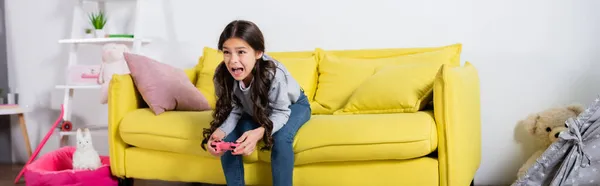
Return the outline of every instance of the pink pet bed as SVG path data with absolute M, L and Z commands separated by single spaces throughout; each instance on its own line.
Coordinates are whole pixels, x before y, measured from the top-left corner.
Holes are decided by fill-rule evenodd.
M 25 184 L 28 186 L 35 186 L 39 185 L 50 186 L 118 186 L 118 180 L 112 176 L 110 168 L 109 157 L 105 156 L 101 156 L 102 166 L 95 170 L 72 170 L 72 158 L 76 148 L 67 146 L 46 154 L 41 157 L 37 160 L 26 166 L 24 175 L 25 179 Z

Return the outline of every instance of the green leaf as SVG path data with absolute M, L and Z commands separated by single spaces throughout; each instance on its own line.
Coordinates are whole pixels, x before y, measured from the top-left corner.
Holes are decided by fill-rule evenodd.
M 96 29 L 102 29 L 105 25 L 107 21 L 107 19 L 104 13 L 104 12 L 101 11 L 97 13 L 92 13 L 88 15 L 89 19 L 90 22 L 92 26 Z

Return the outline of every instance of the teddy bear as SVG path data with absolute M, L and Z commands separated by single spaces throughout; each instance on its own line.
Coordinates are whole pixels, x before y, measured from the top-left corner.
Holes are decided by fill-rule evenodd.
M 123 44 L 113 43 L 108 43 L 104 45 L 103 44 L 102 63 L 99 71 L 98 82 L 101 86 L 102 91 L 101 100 L 101 104 L 106 104 L 108 100 L 108 90 L 109 84 L 114 74 L 130 74 L 130 71 L 123 54 L 131 51 L 127 46 Z
M 560 133 L 567 130 L 566 121 L 570 118 L 576 117 L 586 109 L 582 105 L 576 104 L 571 104 L 571 105 L 549 108 L 540 112 L 528 115 L 525 119 L 520 120 L 518 124 L 525 127 L 525 130 L 537 140 L 540 142 L 543 148 L 540 149 L 531 155 L 530 157 L 520 168 L 517 175 L 519 178 L 523 176 L 530 166 L 534 164 L 537 160 L 551 144 L 559 140 Z

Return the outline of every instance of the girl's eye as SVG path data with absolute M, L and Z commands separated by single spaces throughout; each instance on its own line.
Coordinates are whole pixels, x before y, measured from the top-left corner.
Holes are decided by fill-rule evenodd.
M 237 53 L 241 54 L 245 54 L 247 52 L 243 51 L 240 51 Z
M 226 54 L 229 54 L 229 51 L 225 51 L 222 53 Z

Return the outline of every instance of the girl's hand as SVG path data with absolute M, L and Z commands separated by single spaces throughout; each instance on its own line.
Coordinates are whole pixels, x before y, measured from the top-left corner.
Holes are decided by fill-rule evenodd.
M 240 144 L 239 145 L 232 153 L 234 155 L 239 155 L 243 154 L 243 155 L 247 156 L 253 153 L 255 149 L 257 142 L 263 138 L 264 132 L 265 129 L 263 127 L 259 127 L 259 128 L 245 132 L 236 142 Z
M 222 130 L 217 128 L 212 134 L 207 144 L 207 148 L 210 154 L 211 154 L 218 157 L 224 154 L 222 153 L 224 152 L 217 152 L 215 148 L 211 147 L 212 142 L 217 141 L 222 141 L 225 136 L 225 134 Z

